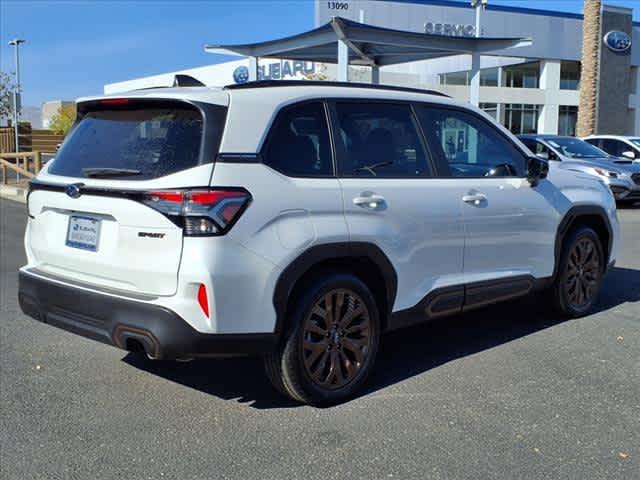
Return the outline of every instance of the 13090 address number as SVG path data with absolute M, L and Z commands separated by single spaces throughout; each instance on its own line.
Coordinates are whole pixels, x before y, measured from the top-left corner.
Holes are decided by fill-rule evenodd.
M 346 2 L 340 2 L 330 1 L 326 3 L 329 10 L 348 10 L 350 5 Z

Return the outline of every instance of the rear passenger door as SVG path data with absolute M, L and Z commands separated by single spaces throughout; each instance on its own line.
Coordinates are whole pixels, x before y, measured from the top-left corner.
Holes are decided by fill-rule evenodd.
M 397 311 L 415 306 L 430 292 L 436 288 L 462 283 L 462 260 L 464 236 L 460 201 L 456 193 L 434 176 L 434 168 L 428 154 L 412 107 L 407 103 L 371 102 L 339 100 L 331 104 L 334 138 L 339 178 L 343 193 L 345 215 L 351 242 L 370 242 L 378 246 L 392 262 L 398 277 L 397 297 L 393 310 Z
M 253 200 L 251 205 L 243 215 L 243 221 L 236 225 L 230 234 L 232 239 L 238 238 L 249 248 L 272 262 L 282 266 L 287 265 L 302 252 L 320 240 L 324 243 L 335 242 L 347 242 L 348 236 L 339 184 L 335 174 L 328 124 L 328 113 L 322 99 L 287 106 L 280 110 L 266 133 L 266 137 L 260 152 L 261 161 L 236 159 L 242 154 L 227 154 L 216 163 L 213 175 L 213 185 L 235 185 L 239 183 L 252 193 Z
M 451 194 L 462 207 L 465 227 L 464 268 L 465 283 L 469 283 L 525 275 L 544 277 L 552 275 L 554 263 L 554 241 L 558 218 L 551 201 L 556 189 L 549 181 L 543 181 L 533 188 L 526 179 L 526 157 L 508 138 L 487 120 L 470 111 L 442 106 L 420 105 L 417 109 L 431 151 L 438 164 L 439 174 L 447 180 Z

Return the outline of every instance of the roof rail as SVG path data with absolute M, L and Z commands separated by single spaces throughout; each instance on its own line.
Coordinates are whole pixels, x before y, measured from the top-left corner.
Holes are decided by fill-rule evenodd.
M 434 95 L 451 98 L 450 96 L 438 91 L 391 85 L 362 83 L 354 82 L 325 81 L 319 80 L 260 80 L 236 84 L 228 85 L 223 88 L 227 90 L 235 90 L 257 88 L 264 88 L 290 86 L 321 86 L 336 87 L 359 88 L 363 88 L 381 90 L 387 90 Z

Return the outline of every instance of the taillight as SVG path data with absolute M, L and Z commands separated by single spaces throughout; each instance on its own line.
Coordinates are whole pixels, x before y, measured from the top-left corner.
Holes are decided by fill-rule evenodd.
M 143 197 L 143 203 L 180 222 L 186 236 L 202 236 L 223 235 L 233 226 L 248 205 L 251 199 L 250 193 L 243 189 L 235 189 L 223 188 L 219 189 L 199 190 L 169 190 L 146 192 Z

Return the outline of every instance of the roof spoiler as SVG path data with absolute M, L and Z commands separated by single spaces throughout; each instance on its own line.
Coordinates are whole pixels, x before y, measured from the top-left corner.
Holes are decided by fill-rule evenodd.
M 188 75 L 180 74 L 176 74 L 174 78 L 173 87 L 202 87 L 206 86 L 206 85 L 193 77 Z

